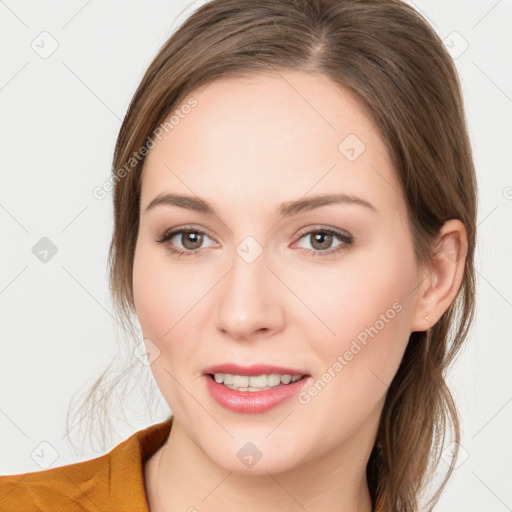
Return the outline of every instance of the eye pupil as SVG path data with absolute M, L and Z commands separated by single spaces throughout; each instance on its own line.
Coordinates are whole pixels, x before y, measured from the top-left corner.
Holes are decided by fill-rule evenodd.
M 314 244 L 312 242 L 312 246 L 320 250 L 329 248 L 332 242 L 332 235 L 327 233 L 321 232 L 319 232 L 313 235 Z M 318 241 L 320 245 L 320 247 L 315 247 L 315 245 Z
M 189 250 L 194 250 L 200 247 L 202 243 L 202 236 L 204 235 L 194 232 L 186 232 L 182 234 L 182 242 L 185 248 Z M 192 241 L 191 247 L 188 241 Z

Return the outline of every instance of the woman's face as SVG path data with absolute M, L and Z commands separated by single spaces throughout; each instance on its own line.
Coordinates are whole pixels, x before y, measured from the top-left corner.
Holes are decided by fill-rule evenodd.
M 140 221 L 133 272 L 134 297 L 137 315 L 150 353 L 159 354 L 150 367 L 181 431 L 214 462 L 231 471 L 260 473 L 285 470 L 321 457 L 345 455 L 366 460 L 373 444 L 385 394 L 397 370 L 414 324 L 421 271 L 416 265 L 404 201 L 386 149 L 375 126 L 349 94 L 323 76 L 292 71 L 218 80 L 193 92 L 189 107 L 179 106 L 171 125 L 145 159 L 140 206 Z M 236 391 L 214 381 L 209 373 L 228 373 L 227 383 L 239 387 L 272 385 L 267 391 Z M 248 375 L 307 375 L 294 383 L 274 377 L 247 380 Z M 190 197 L 173 200 L 170 195 Z

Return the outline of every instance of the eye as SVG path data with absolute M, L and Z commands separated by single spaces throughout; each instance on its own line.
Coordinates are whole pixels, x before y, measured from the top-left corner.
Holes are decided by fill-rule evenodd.
M 320 227 L 313 230 L 310 230 L 300 235 L 300 240 L 305 239 L 313 249 L 303 248 L 307 253 L 313 256 L 319 255 L 324 256 L 332 255 L 350 247 L 353 243 L 353 238 L 349 233 L 332 229 L 332 228 Z M 332 248 L 332 244 L 337 238 L 340 243 Z
M 157 243 L 164 244 L 170 252 L 179 255 L 194 255 L 200 252 L 203 243 L 205 238 L 209 238 L 207 234 L 203 231 L 192 227 L 182 227 L 168 231 L 167 231 L 157 239 Z M 181 244 L 181 246 L 177 246 L 174 244 Z
M 299 240 L 305 239 L 311 245 L 312 249 L 301 247 L 305 252 L 313 256 L 330 256 L 348 248 L 353 244 L 353 238 L 349 233 L 325 227 L 319 227 L 302 233 Z M 179 256 L 194 256 L 201 252 L 205 238 L 212 239 L 203 231 L 190 226 L 173 229 L 165 232 L 156 240 L 157 243 L 164 244 L 167 250 Z M 332 246 L 336 239 L 339 241 L 338 245 Z M 215 243 L 210 246 L 216 246 Z

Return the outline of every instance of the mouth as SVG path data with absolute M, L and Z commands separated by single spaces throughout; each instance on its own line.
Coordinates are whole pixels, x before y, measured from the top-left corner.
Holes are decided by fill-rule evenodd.
M 203 376 L 207 391 L 216 402 L 228 410 L 238 413 L 263 413 L 285 402 L 298 393 L 311 379 L 311 375 L 301 370 L 293 370 L 289 368 L 261 365 L 249 367 L 243 367 L 232 364 L 216 365 L 205 370 Z
M 229 389 L 242 392 L 258 392 L 274 388 L 282 385 L 286 386 L 308 377 L 310 375 L 304 374 L 293 375 L 287 374 L 278 374 L 274 373 L 270 374 L 252 375 L 250 376 L 225 373 L 207 373 L 209 378 Z

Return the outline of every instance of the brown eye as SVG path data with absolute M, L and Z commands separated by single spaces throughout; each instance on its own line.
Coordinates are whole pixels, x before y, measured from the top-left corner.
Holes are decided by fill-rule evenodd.
M 188 250 L 195 250 L 201 247 L 203 240 L 203 234 L 198 232 L 190 231 L 183 231 L 181 234 L 181 242 L 184 248 Z
M 314 249 L 320 250 L 324 250 L 329 249 L 331 245 L 334 237 L 330 234 L 325 232 L 320 231 L 314 233 L 310 235 L 310 239 L 311 245 Z
M 212 241 L 210 237 L 200 229 L 182 228 L 164 232 L 156 241 L 156 242 L 161 244 L 172 253 L 179 256 L 195 256 L 202 252 L 204 243 L 208 240 Z M 211 246 L 216 244 L 209 244 Z
M 303 231 L 298 242 L 306 242 L 310 247 L 310 248 L 302 246 L 301 248 L 309 254 L 313 256 L 326 256 L 333 255 L 352 246 L 353 242 L 352 236 L 347 232 L 338 231 L 331 228 L 318 228 L 314 230 Z

